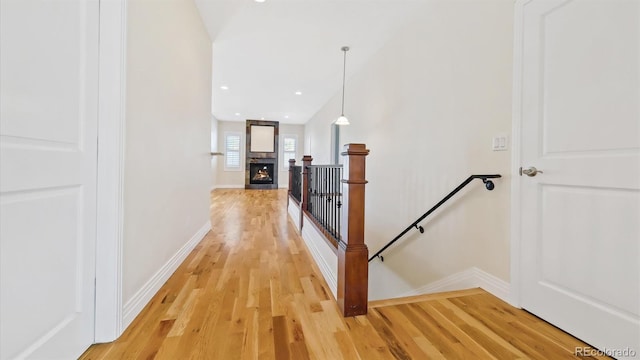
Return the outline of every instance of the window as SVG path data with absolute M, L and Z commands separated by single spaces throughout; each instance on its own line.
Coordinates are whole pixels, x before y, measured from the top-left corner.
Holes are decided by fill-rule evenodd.
M 289 164 L 289 159 L 296 159 L 297 136 L 293 135 L 283 135 L 283 168 L 288 170 Z
M 224 167 L 225 171 L 241 171 L 241 150 L 240 146 L 241 142 L 241 135 L 238 133 L 225 133 L 225 162 Z
M 341 164 L 341 157 L 340 152 L 341 154 L 340 143 L 340 127 L 342 126 L 334 124 L 331 125 L 331 157 L 334 164 Z

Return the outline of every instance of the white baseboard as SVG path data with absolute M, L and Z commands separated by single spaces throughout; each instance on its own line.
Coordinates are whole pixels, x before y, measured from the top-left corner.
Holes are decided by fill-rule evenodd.
M 235 184 L 233 185 L 216 185 L 212 187 L 212 190 L 217 189 L 244 189 L 245 187 L 245 185 L 239 185 Z
M 510 304 L 510 285 L 509 283 L 490 274 L 476 267 L 472 267 L 444 278 L 420 287 L 404 293 L 397 297 L 405 297 L 440 292 L 461 290 L 479 287 Z
M 511 292 L 510 283 L 507 282 L 478 268 L 474 267 L 476 274 L 476 278 L 478 282 L 478 286 L 488 292 L 499 298 L 504 301 L 513 305 L 511 299 Z
M 183 245 L 149 280 L 134 295 L 123 307 L 123 329 L 127 328 L 135 318 L 158 291 L 161 287 L 175 271 L 178 267 L 211 229 L 211 224 L 208 220 L 188 242 Z
M 296 202 L 290 200 L 289 202 L 288 209 L 288 213 L 291 219 L 295 225 L 296 229 L 300 229 L 300 223 L 299 225 L 300 219 L 300 209 L 299 205 L 295 203 Z
M 311 255 L 316 263 L 335 298 L 337 299 L 337 257 L 324 238 L 311 223 L 311 219 L 310 221 L 305 214 L 303 221 L 306 225 L 302 226 L 302 232 L 301 236 L 307 247 Z

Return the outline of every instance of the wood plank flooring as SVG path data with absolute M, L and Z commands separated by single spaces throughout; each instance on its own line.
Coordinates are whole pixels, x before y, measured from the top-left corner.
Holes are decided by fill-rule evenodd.
M 189 256 L 118 340 L 112 343 L 92 345 L 80 359 L 363 359 L 575 359 L 574 348 L 585 344 L 524 311 L 516 309 L 480 289 L 371 303 L 369 315 L 343 319 L 330 292 L 286 212 L 286 190 L 229 190 L 219 189 L 212 192 L 211 212 L 213 229 Z

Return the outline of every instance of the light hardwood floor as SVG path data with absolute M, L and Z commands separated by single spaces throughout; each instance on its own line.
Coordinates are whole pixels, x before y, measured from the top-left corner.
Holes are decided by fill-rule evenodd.
M 402 301 L 386 301 L 371 303 L 369 315 L 343 319 L 329 290 L 287 215 L 285 190 L 219 190 L 212 191 L 211 213 L 213 229 L 196 248 L 117 341 L 112 343 L 93 345 L 80 359 L 363 359 L 574 359 L 574 347 L 586 345 L 526 312 L 512 307 L 480 289 L 424 296 Z

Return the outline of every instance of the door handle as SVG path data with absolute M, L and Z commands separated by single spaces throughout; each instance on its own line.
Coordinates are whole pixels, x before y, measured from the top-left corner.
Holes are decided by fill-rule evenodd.
M 542 170 L 538 170 L 536 167 L 532 166 L 524 170 L 521 166 L 520 169 L 520 176 L 525 175 L 532 177 L 536 176 L 539 173 L 543 173 L 543 171 Z

